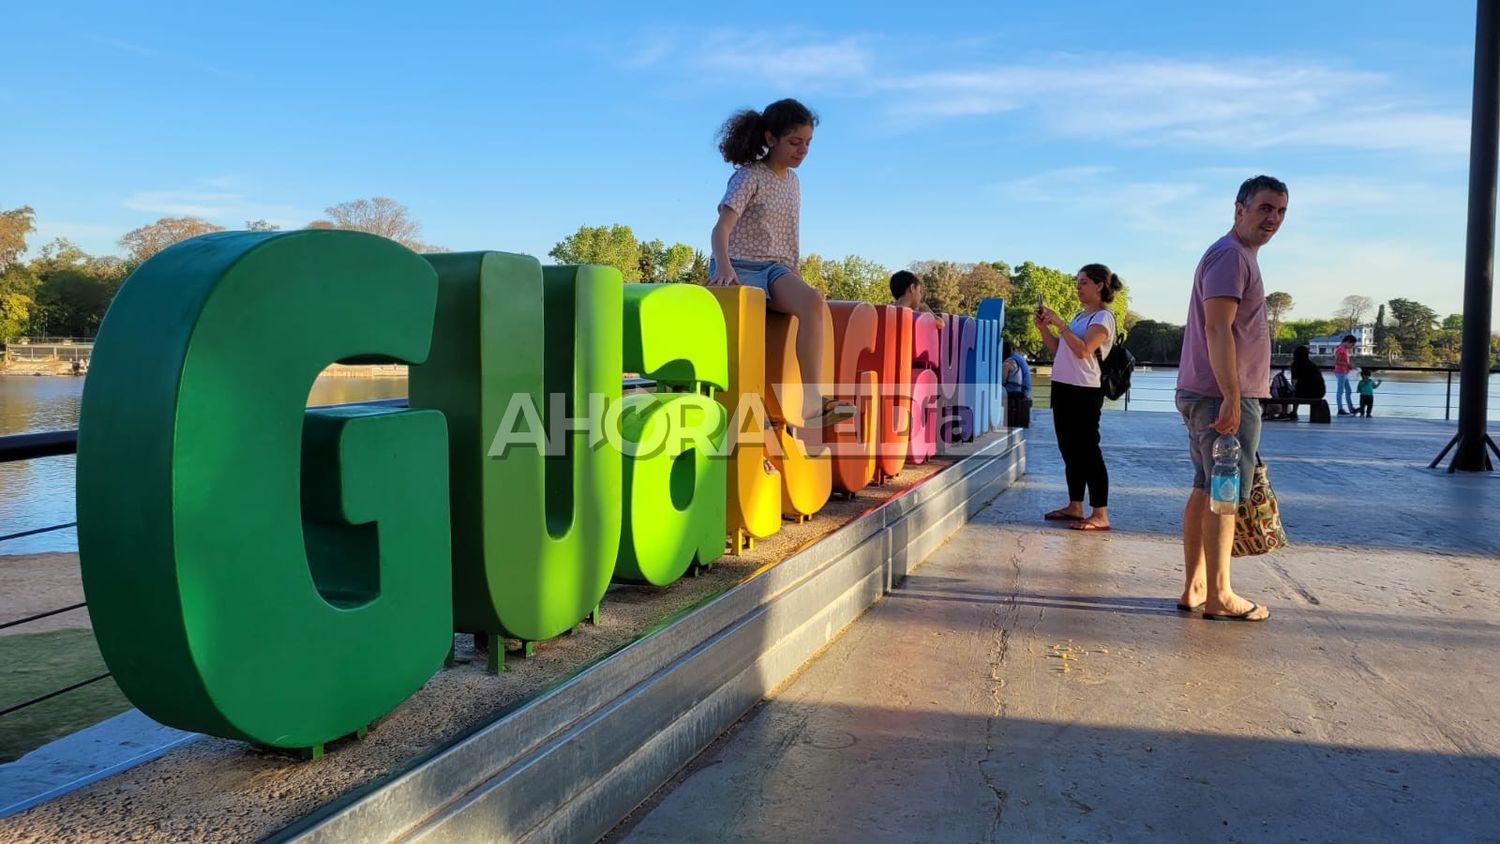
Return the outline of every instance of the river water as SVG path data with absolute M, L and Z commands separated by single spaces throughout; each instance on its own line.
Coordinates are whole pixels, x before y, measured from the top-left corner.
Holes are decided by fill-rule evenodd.
M 75 456 L 70 455 L 0 464 L 0 537 L 74 521 L 74 478 Z M 84 378 L 60 377 L 0 376 L 0 436 L 6 435 L 77 428 Z M 407 380 L 403 378 L 334 377 L 317 379 L 309 396 L 309 405 L 335 404 L 406 396 Z M 0 555 L 77 550 L 76 531 L 69 529 L 0 541 Z
M 66 456 L 0 464 L 0 537 L 74 521 L 74 456 Z M 84 378 L 0 376 L 0 435 L 77 428 Z M 1447 376 L 1441 373 L 1398 373 L 1382 372 L 1383 385 L 1376 391 L 1374 425 L 1381 416 L 1443 419 L 1450 396 L 1455 416 L 1458 402 L 1458 379 L 1455 373 L 1450 394 Z M 400 378 L 320 378 L 309 395 L 309 405 L 331 404 L 406 396 L 407 380 Z M 1176 370 L 1136 371 L 1128 411 L 1175 412 L 1172 399 Z M 76 550 L 76 532 L 71 529 L 0 541 L 0 555 Z M 1489 388 L 1489 419 L 1500 419 L 1500 378 L 1491 378 Z M 1038 407 L 1046 407 L 1050 386 L 1045 376 L 1035 378 L 1034 392 Z M 1125 402 L 1110 402 L 1110 409 L 1125 409 Z M 1332 399 L 1333 376 L 1327 376 L 1330 403 Z

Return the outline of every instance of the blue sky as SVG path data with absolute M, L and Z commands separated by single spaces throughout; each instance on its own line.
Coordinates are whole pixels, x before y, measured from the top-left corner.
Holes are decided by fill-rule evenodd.
M 1062 2 L 927 3 L 874 11 L 870 3 L 764 5 L 683 3 L 618 4 L 406 3 L 63 3 L 7 9 L 7 47 L 0 55 L 0 208 L 33 205 L 39 228 L 35 243 L 66 236 L 94 253 L 114 253 L 121 233 L 165 215 L 195 214 L 231 228 L 257 218 L 299 227 L 336 202 L 384 194 L 408 205 L 428 241 L 453 249 L 490 248 L 541 255 L 582 224 L 628 223 L 639 236 L 706 247 L 715 207 L 730 171 L 714 150 L 714 131 L 732 110 L 795 95 L 823 118 L 803 170 L 802 248 L 831 258 L 857 253 L 895 269 L 922 259 L 1034 261 L 1066 270 L 1094 261 L 1109 263 L 1129 285 L 1135 311 L 1181 323 L 1192 272 L 1201 251 L 1228 228 L 1238 181 L 1263 171 L 1290 183 L 1290 212 L 1280 235 L 1260 253 L 1268 288 L 1293 294 L 1295 317 L 1328 316 L 1346 294 L 1416 298 L 1443 314 L 1461 310 L 1474 10 L 1473 3 L 1347 2 L 1233 4 Z

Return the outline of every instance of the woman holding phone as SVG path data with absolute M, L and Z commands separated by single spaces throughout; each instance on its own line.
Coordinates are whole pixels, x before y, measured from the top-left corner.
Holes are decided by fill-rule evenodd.
M 1088 264 L 1076 274 L 1076 292 L 1082 308 L 1071 320 L 1065 321 L 1039 299 L 1033 319 L 1045 345 L 1053 357 L 1051 405 L 1058 446 L 1064 462 L 1069 499 L 1067 505 L 1045 514 L 1044 519 L 1067 521 L 1074 530 L 1107 531 L 1111 529 L 1108 511 L 1108 474 L 1100 444 L 1100 423 L 1104 394 L 1101 385 L 1101 360 L 1110 353 L 1116 335 L 1115 316 L 1106 308 L 1123 285 L 1118 276 L 1103 264 Z M 1084 514 L 1084 492 L 1088 494 L 1091 512 Z

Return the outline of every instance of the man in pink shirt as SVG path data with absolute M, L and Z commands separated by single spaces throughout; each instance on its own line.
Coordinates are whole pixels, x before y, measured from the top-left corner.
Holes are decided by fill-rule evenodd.
M 1187 428 L 1195 481 L 1184 512 L 1183 539 L 1186 580 L 1177 608 L 1214 620 L 1259 622 L 1269 618 L 1269 609 L 1234 593 L 1229 579 L 1235 515 L 1213 513 L 1209 505 L 1208 485 L 1213 463 L 1213 443 L 1222 434 L 1236 435 L 1241 443 L 1241 500 L 1249 495 L 1261 428 L 1261 399 L 1270 397 L 1270 342 L 1263 282 L 1257 260 L 1258 251 L 1279 229 L 1287 210 L 1287 186 L 1277 179 L 1262 175 L 1244 181 L 1234 204 L 1234 223 L 1230 232 L 1211 245 L 1200 260 L 1194 277 L 1177 384 L 1176 402 Z
M 1346 335 L 1335 350 L 1334 357 L 1335 361 L 1334 370 L 1336 381 L 1336 390 L 1338 410 L 1338 415 L 1349 415 L 1355 413 L 1355 404 L 1349 378 L 1351 367 L 1351 355 L 1358 339 L 1352 335 Z M 1345 408 L 1347 402 L 1347 413 Z

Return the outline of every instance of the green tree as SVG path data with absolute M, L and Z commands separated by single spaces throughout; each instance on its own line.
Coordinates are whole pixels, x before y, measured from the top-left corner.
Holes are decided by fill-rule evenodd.
M 1013 287 L 1013 306 L 1006 309 L 1005 320 L 1005 336 L 1019 349 L 1029 356 L 1038 355 L 1044 349 L 1040 335 L 1032 321 L 1038 295 L 1048 307 L 1067 317 L 1079 309 L 1074 275 L 1026 261 L 1010 276 Z M 1118 306 L 1125 307 L 1125 297 L 1121 296 L 1116 298 Z M 1118 320 L 1123 311 L 1116 315 Z
M 1389 311 L 1395 323 L 1390 330 L 1399 344 L 1406 360 L 1421 365 L 1430 364 L 1434 358 L 1432 343 L 1435 333 L 1436 313 L 1426 306 L 1414 301 L 1398 298 L 1389 301 Z
M 1339 331 L 1339 326 L 1334 320 L 1316 319 L 1286 321 L 1282 325 L 1281 332 L 1284 336 L 1290 333 L 1289 341 L 1293 346 L 1305 343 L 1312 338 L 1332 335 Z
M 8 211 L 0 212 L 0 344 L 8 343 L 25 332 L 35 308 L 36 279 L 20 261 L 27 248 L 27 237 L 34 229 L 34 211 L 28 205 Z
M 127 254 L 126 260 L 133 265 L 139 265 L 165 248 L 193 237 L 224 230 L 221 227 L 197 217 L 166 217 L 132 230 L 123 235 L 118 242 Z
M 956 263 L 945 261 L 923 261 L 912 264 L 910 269 L 921 282 L 926 303 L 934 312 L 945 314 L 964 314 L 961 287 L 962 271 Z M 889 292 L 889 279 L 887 279 L 887 299 Z
M 641 271 L 642 281 L 651 283 L 683 281 L 692 265 L 695 253 L 691 246 L 677 242 L 668 248 L 660 239 L 647 242 L 643 241 L 639 245 L 639 256 L 638 260 Z
M 1457 364 L 1461 358 L 1462 337 L 1463 329 L 1463 316 L 1459 314 L 1452 314 L 1445 318 L 1435 332 L 1433 340 L 1433 348 L 1435 356 L 1440 364 Z
M 640 272 L 640 281 L 646 283 L 658 283 L 666 280 L 663 273 L 663 266 L 665 259 L 666 247 L 663 241 L 658 238 L 651 241 L 639 241 L 637 251 L 637 262 Z
M 828 295 L 828 283 L 824 273 L 828 263 L 819 254 L 809 254 L 801 259 L 799 267 L 799 273 L 808 284 L 822 293 L 826 296 Z
M 0 273 L 4 273 L 10 266 L 17 262 L 27 247 L 27 237 L 35 228 L 34 223 L 35 217 L 33 209 L 27 205 L 12 210 L 0 212 Z
M 1386 305 L 1383 303 L 1378 306 L 1377 314 L 1374 325 L 1374 333 L 1373 342 L 1376 349 L 1381 351 L 1385 346 L 1384 341 L 1387 335 L 1386 316 Z
M 709 281 L 707 256 L 700 250 L 693 250 L 691 262 L 679 280 L 683 282 L 704 285 Z
M 1285 292 L 1277 291 L 1269 294 L 1265 297 L 1265 301 L 1270 332 L 1273 341 L 1279 338 L 1281 324 L 1286 314 L 1293 309 L 1293 299 L 1291 295 Z
M 1135 323 L 1125 340 L 1126 348 L 1142 362 L 1178 363 L 1180 359 L 1184 328 L 1173 324 L 1146 319 L 1142 319 Z
M 1377 347 L 1378 351 L 1385 356 L 1387 364 L 1390 364 L 1403 357 L 1403 351 L 1399 342 L 1393 334 L 1387 333 Z
M 29 264 L 28 270 L 36 280 L 36 308 L 31 320 L 33 332 L 53 335 L 89 337 L 94 335 L 111 301 L 126 277 L 128 267 L 118 258 L 91 256 L 69 241 L 57 240 L 44 247 L 38 257 Z
M 614 267 L 620 271 L 625 283 L 637 283 L 643 280 L 641 268 L 641 247 L 629 226 L 616 224 L 609 226 L 582 226 L 574 233 L 555 245 L 548 255 L 563 264 L 594 264 Z
M 826 297 L 831 300 L 861 301 L 879 303 L 889 301 L 889 280 L 890 272 L 886 267 L 857 255 L 850 255 L 838 262 L 824 263 L 823 272 L 827 286 Z
M 695 258 L 702 258 L 701 254 L 688 245 L 680 242 L 674 244 L 663 253 L 662 268 L 663 280 L 675 282 L 690 281 L 689 276 L 694 264 Z M 706 260 L 704 266 L 704 272 L 706 277 Z

